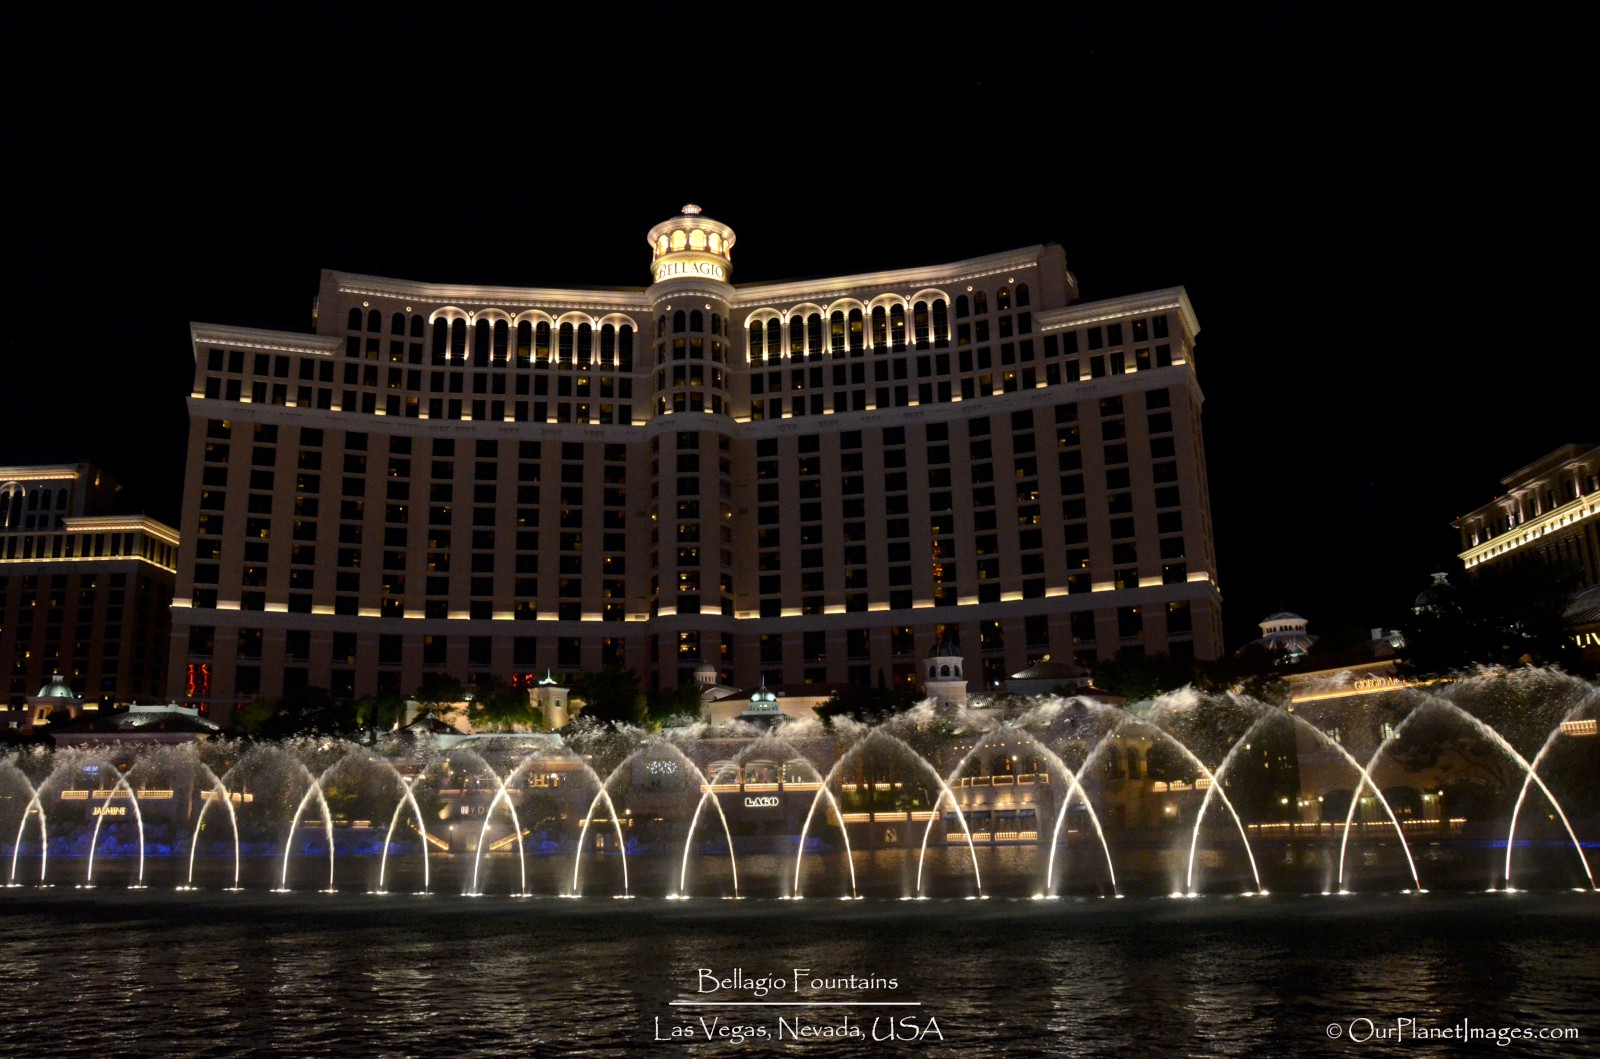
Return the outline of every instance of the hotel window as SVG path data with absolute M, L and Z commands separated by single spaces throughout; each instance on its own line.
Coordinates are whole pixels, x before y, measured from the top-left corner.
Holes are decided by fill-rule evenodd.
M 906 348 L 906 311 L 904 305 L 896 304 L 891 307 L 889 317 L 892 347 L 893 352 L 904 352 Z

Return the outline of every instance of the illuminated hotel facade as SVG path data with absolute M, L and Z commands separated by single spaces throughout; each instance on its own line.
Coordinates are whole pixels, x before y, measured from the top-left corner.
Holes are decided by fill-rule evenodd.
M 57 675 L 82 701 L 126 703 L 136 697 L 160 697 L 168 679 L 169 616 L 179 550 L 177 531 L 143 515 L 114 514 L 116 486 L 107 474 L 88 464 L 0 467 L 0 662 L 9 680 L 5 702 L 18 706 Z
M 443 285 L 323 272 L 312 335 L 193 324 L 195 367 L 170 680 L 173 696 L 218 707 L 317 686 L 339 697 L 411 693 L 428 673 L 522 683 L 619 664 L 636 668 L 650 686 L 692 685 L 703 661 L 736 686 L 842 683 L 912 685 L 935 642 L 958 643 L 970 674 L 988 686 L 1046 656 L 1085 663 L 1127 652 L 1216 658 L 1222 645 L 1194 355 L 1198 322 L 1182 288 L 1082 304 L 1059 246 L 1038 246 L 937 266 L 787 283 L 731 284 L 733 230 L 689 207 L 649 232 L 652 285 L 633 289 L 538 289 Z
M 1600 584 L 1600 445 L 1568 444 L 1544 456 L 1501 480 L 1507 492 L 1452 523 L 1460 534 L 1462 549 L 1459 556 L 1469 572 L 1489 563 L 1513 563 L 1524 559 L 1569 563 L 1580 572 L 1584 585 Z

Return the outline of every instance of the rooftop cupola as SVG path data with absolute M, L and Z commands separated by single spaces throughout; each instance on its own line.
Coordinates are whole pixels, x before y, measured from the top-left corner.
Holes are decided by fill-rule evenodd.
M 679 215 L 654 226 L 649 232 L 648 241 L 652 249 L 652 275 L 654 284 L 682 277 L 727 282 L 731 269 L 731 249 L 737 238 L 731 228 L 704 215 L 698 205 L 688 204 L 682 207 Z

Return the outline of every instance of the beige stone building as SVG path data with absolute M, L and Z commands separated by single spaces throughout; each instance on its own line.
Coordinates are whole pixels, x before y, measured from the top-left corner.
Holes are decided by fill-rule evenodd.
M 114 514 L 117 486 L 105 472 L 87 464 L 0 467 L 0 665 L 9 680 L 5 702 L 18 707 L 56 675 L 78 700 L 98 704 L 161 696 L 168 683 L 169 611 L 179 550 L 177 531 L 143 515 Z
M 733 230 L 690 207 L 649 232 L 651 283 L 645 288 L 541 289 L 446 285 L 324 272 L 310 335 L 195 324 L 182 562 L 174 614 L 171 687 L 182 696 L 186 666 L 205 663 L 213 677 L 205 700 L 229 704 L 320 685 L 341 697 L 414 690 L 426 672 L 523 682 L 623 663 L 661 686 L 692 684 L 703 661 L 729 686 L 912 683 L 935 642 L 958 643 L 974 686 L 989 686 L 1047 656 L 1086 663 L 1124 651 L 1216 658 L 1222 644 L 1195 364 L 1196 317 L 1182 288 L 1082 304 L 1060 247 L 1046 244 L 948 264 L 796 282 L 731 284 Z
M 1569 562 L 1581 570 L 1584 585 L 1600 585 L 1600 480 L 1600 445 L 1572 444 L 1561 447 L 1502 479 L 1506 492 L 1452 523 L 1461 535 L 1461 558 L 1468 572 L 1488 563 L 1508 563 L 1528 559 Z

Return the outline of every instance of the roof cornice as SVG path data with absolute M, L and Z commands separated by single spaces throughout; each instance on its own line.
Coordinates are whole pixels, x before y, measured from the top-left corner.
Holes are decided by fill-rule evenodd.
M 644 289 L 525 288 L 427 283 L 333 271 L 331 275 L 341 292 L 373 297 L 413 299 L 444 304 L 496 307 L 512 305 L 530 308 L 554 307 L 577 309 L 619 311 L 649 310 L 652 304 Z
M 1041 310 L 1035 314 L 1035 323 L 1039 330 L 1046 332 L 1143 314 L 1156 311 L 1176 309 L 1183 318 L 1185 326 L 1191 336 L 1199 334 L 1200 324 L 1184 287 L 1174 287 L 1098 301 L 1079 303 L 1058 309 Z
M 327 355 L 337 354 L 343 347 L 343 340 L 338 337 L 313 334 L 200 323 L 190 323 L 191 339 L 197 358 L 201 344 L 220 345 L 234 348 Z
M 738 308 L 758 306 L 767 302 L 815 299 L 867 288 L 923 287 L 960 282 L 1018 269 L 1037 267 L 1050 249 L 1043 244 L 940 265 L 815 279 L 761 284 L 735 285 L 736 294 L 732 306 Z

